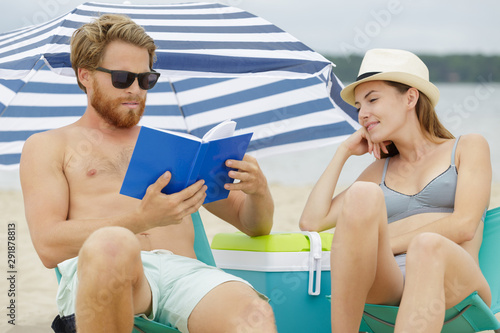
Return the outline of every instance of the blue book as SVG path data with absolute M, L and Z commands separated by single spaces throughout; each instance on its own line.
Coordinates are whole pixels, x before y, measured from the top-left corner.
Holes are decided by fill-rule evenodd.
M 229 191 L 223 188 L 225 183 L 231 183 L 235 181 L 227 175 L 231 169 L 224 164 L 227 159 L 241 160 L 246 152 L 252 133 L 234 135 L 236 123 L 232 121 L 225 121 L 214 127 L 201 139 L 192 135 L 173 131 L 161 130 L 143 126 L 140 131 L 126 174 L 119 193 L 139 199 L 144 198 L 147 188 L 157 180 L 165 171 L 170 171 L 172 176 L 169 184 L 161 191 L 166 194 L 170 194 L 178 192 L 193 184 L 200 179 L 204 179 L 207 186 L 207 196 L 203 204 L 227 198 Z

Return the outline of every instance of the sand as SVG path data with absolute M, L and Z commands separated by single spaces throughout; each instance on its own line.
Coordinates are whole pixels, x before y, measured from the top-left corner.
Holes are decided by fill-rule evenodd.
M 50 325 L 57 312 L 55 301 L 57 282 L 53 270 L 46 269 L 41 263 L 32 245 L 24 213 L 22 194 L 18 191 L 5 191 L 0 193 L 0 210 L 1 214 L 0 233 L 0 309 L 0 332 L 52 332 Z M 298 231 L 298 222 L 299 218 L 312 186 L 300 186 L 290 187 L 274 184 L 271 188 L 276 207 L 274 231 Z M 216 233 L 225 232 L 235 232 L 235 228 L 210 215 L 207 211 L 201 211 L 207 234 L 210 241 Z M 16 233 L 15 274 L 9 273 L 7 246 L 8 224 L 15 224 Z M 11 275 L 15 275 L 15 327 L 8 323 L 9 304 L 12 298 L 8 296 L 11 283 L 7 280 Z M 493 186 L 490 207 L 500 207 L 500 183 Z

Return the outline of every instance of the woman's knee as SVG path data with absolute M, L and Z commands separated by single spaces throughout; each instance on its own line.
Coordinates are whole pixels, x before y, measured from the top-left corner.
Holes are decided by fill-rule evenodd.
M 429 263 L 429 261 L 437 262 L 441 260 L 443 252 L 441 250 L 445 244 L 446 240 L 444 237 L 436 233 L 426 232 L 417 235 L 413 237 L 409 244 L 407 252 L 407 261 L 410 265 L 414 262 L 421 263 Z
M 354 182 L 346 191 L 344 198 L 342 213 L 341 213 L 344 220 L 354 222 L 366 222 L 373 225 L 374 220 L 382 216 L 386 216 L 386 208 L 383 193 L 377 184 L 370 182 Z

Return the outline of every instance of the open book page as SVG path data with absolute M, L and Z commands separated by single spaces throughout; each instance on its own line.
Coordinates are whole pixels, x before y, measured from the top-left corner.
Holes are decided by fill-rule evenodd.
M 209 130 L 203 137 L 202 139 L 194 135 L 187 133 L 182 132 L 156 128 L 152 127 L 144 126 L 152 129 L 171 134 L 177 136 L 186 138 L 201 142 L 206 142 L 233 136 L 236 126 L 236 122 L 231 120 L 225 120 Z
M 202 142 L 202 139 L 199 138 L 194 135 L 191 134 L 178 131 L 174 131 L 152 127 L 144 126 L 152 129 L 167 133 L 177 136 L 182 137 L 193 140 L 197 141 Z
M 205 142 L 224 138 L 232 136 L 234 133 L 236 125 L 236 122 L 231 120 L 225 120 L 225 121 L 217 125 L 211 129 L 203 136 L 202 140 Z
M 225 122 L 209 135 L 210 141 L 205 143 L 200 139 L 182 133 L 158 130 L 144 126 L 141 129 L 121 188 L 119 193 L 139 199 L 143 198 L 148 187 L 156 181 L 166 171 L 170 171 L 172 175 L 170 182 L 161 192 L 168 194 L 177 193 L 202 178 L 208 187 L 205 203 L 226 198 L 229 192 L 224 188 L 224 184 L 232 182 L 232 178 L 228 177 L 229 168 L 224 164 L 227 159 L 241 160 L 248 147 L 252 133 L 234 135 L 235 122 Z

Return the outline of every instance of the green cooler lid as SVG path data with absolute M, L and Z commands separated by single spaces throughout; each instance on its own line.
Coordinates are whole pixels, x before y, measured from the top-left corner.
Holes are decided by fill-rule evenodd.
M 249 251 L 262 252 L 295 252 L 310 251 L 310 244 L 309 239 L 305 234 L 299 233 L 273 233 L 269 235 L 253 237 L 251 237 L 241 232 L 237 232 L 233 233 L 220 233 L 215 235 L 211 244 L 211 248 L 217 250 Z M 319 233 L 322 244 L 322 251 L 330 251 L 333 237 L 332 233 L 321 232 L 323 233 Z

